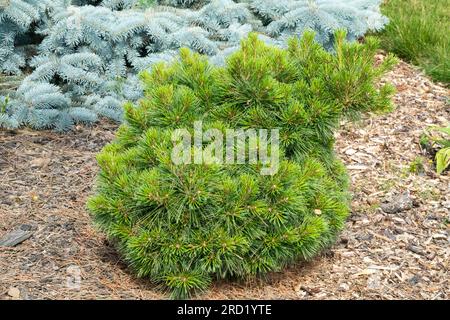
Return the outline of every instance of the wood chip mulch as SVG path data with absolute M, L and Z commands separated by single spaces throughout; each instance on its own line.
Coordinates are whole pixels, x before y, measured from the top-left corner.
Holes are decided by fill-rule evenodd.
M 312 261 L 291 267 L 281 273 L 270 274 L 267 279 L 244 282 L 219 282 L 199 298 L 216 299 L 450 299 L 450 177 L 448 173 L 437 177 L 430 157 L 419 147 L 419 139 L 425 128 L 435 125 L 446 126 L 450 120 L 449 90 L 433 83 L 414 68 L 402 62 L 383 80 L 392 82 L 399 90 L 395 97 L 396 111 L 385 115 L 367 117 L 356 123 L 344 123 L 337 136 L 337 151 L 346 164 L 352 179 L 352 214 L 343 233 L 335 246 Z M 95 155 L 113 136 L 117 126 L 107 121 L 90 128 L 78 127 L 72 132 L 63 135 L 45 131 L 20 130 L 15 132 L 0 132 L 0 239 L 15 230 L 28 235 L 23 242 L 13 247 L 0 247 L 0 299 L 160 299 L 166 297 L 147 280 L 138 279 L 128 270 L 114 250 L 92 226 L 84 204 L 92 189 L 97 169 Z M 414 174 L 410 170 L 414 162 L 422 164 L 424 169 Z

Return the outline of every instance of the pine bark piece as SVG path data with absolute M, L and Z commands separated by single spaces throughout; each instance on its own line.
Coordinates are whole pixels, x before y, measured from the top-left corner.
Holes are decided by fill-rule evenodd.
M 412 208 L 413 206 L 413 202 L 408 191 L 407 191 L 402 194 L 396 197 L 389 202 L 388 203 L 384 203 L 380 205 L 381 209 L 386 213 L 391 214 L 393 214 L 408 210 Z
M 13 247 L 23 242 L 28 239 L 33 235 L 33 231 L 30 230 L 30 226 L 26 225 L 22 225 L 20 228 L 16 229 L 2 237 L 0 240 L 0 246 L 7 247 Z
M 10 2 L 10 0 L 0 0 L 0 9 L 3 9 L 9 6 Z
M 20 290 L 18 288 L 14 287 L 10 287 L 7 294 L 11 297 L 15 299 L 19 299 L 20 297 Z

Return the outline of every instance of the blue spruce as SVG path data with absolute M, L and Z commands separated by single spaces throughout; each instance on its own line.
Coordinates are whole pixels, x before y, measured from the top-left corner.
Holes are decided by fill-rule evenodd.
M 208 56 L 213 64 L 224 65 L 227 57 L 238 49 L 240 40 L 252 31 L 258 31 L 260 39 L 268 44 L 285 47 L 287 38 L 294 35 L 299 36 L 310 29 L 316 33 L 316 41 L 329 50 L 333 51 L 334 35 L 337 28 L 346 30 L 347 40 L 354 41 L 370 30 L 379 30 L 387 21 L 379 12 L 380 0 L 349 0 L 345 1 L 317 0 L 251 0 L 243 1 L 221 0 L 72 0 L 43 1 L 23 0 L 4 0 L 9 6 L 0 7 L 0 36 L 3 40 L 0 49 L 0 66 L 4 73 L 19 74 L 23 68 L 32 68 L 33 72 L 27 77 L 8 103 L 4 113 L 14 120 L 14 125 L 27 125 L 37 129 L 52 128 L 59 130 L 67 130 L 76 122 L 91 123 L 104 116 L 118 121 L 122 120 L 122 104 L 127 100 L 135 101 L 143 95 L 136 75 L 141 71 L 151 69 L 155 63 L 176 59 L 179 48 L 184 47 Z M 27 57 L 17 45 L 17 38 L 26 34 L 35 35 L 40 42 L 34 57 Z M 2 126 L 7 127 L 4 120 Z

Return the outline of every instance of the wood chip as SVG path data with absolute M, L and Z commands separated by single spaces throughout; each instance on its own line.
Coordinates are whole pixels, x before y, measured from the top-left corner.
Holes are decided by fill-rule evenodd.
M 7 234 L 0 239 L 0 246 L 7 247 L 13 247 L 21 243 L 30 238 L 33 234 L 33 232 L 28 230 L 24 230 L 20 228 L 19 228 Z

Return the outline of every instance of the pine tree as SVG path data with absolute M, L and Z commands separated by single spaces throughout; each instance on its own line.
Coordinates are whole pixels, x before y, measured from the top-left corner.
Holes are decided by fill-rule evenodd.
M 324 248 L 331 245 L 344 225 L 349 210 L 348 178 L 343 165 L 333 153 L 333 134 L 341 118 L 350 113 L 354 115 L 368 111 L 389 110 L 392 87 L 388 85 L 376 90 L 376 80 L 396 62 L 389 56 L 378 68 L 372 65 L 378 42 L 369 37 L 366 44 L 347 44 L 344 33 L 339 31 L 336 35 L 335 55 L 326 52 L 314 39 L 314 33 L 306 33 L 302 39 L 291 39 L 287 51 L 266 45 L 253 34 L 243 42 L 240 49 L 229 57 L 224 67 L 214 67 L 205 58 L 186 49 L 181 50 L 179 60 L 171 64 L 160 63 L 142 74 L 145 96 L 137 105 L 128 104 L 125 108 L 126 121 L 118 130 L 116 139 L 104 148 L 97 158 L 101 169 L 97 183 L 97 193 L 89 199 L 88 206 L 97 225 L 111 240 L 138 275 L 163 285 L 176 298 L 183 298 L 208 288 L 214 278 L 246 278 L 279 270 L 296 261 L 311 259 Z M 195 121 L 201 120 L 206 128 L 214 128 L 223 134 L 228 129 L 280 129 L 280 169 L 270 175 L 259 174 L 265 163 L 225 164 L 215 161 L 198 164 L 176 164 L 171 160 L 174 144 L 172 140 L 174 130 L 185 128 L 190 131 Z M 193 146 L 188 156 L 209 149 L 210 143 Z M 213 158 L 203 158 L 215 160 L 227 151 L 222 147 Z M 266 149 L 259 143 L 258 148 Z
M 229 0 L 220 0 L 228 5 L 216 10 L 225 14 L 211 16 L 207 19 L 199 19 L 210 14 L 210 10 L 202 10 L 195 14 L 188 10 L 170 11 L 153 10 L 141 11 L 130 10 L 114 11 L 103 6 L 96 7 L 90 6 L 75 7 L 71 6 L 52 17 L 52 23 L 40 31 L 45 37 L 39 47 L 40 54 L 32 59 L 30 66 L 35 68 L 32 74 L 25 79 L 9 107 L 9 111 L 20 124 L 25 124 L 37 129 L 52 128 L 62 131 L 67 130 L 76 122 L 91 123 L 96 121 L 99 116 L 106 116 L 118 121 L 122 120 L 122 105 L 129 95 L 127 92 L 111 92 L 110 88 L 117 79 L 130 77 L 134 87 L 139 88 L 132 75 L 151 66 L 159 61 L 168 61 L 176 56 L 178 48 L 188 47 L 201 53 L 211 55 L 220 54 L 219 42 L 226 46 L 231 41 L 238 42 L 242 35 L 233 35 L 241 30 L 227 30 L 227 33 L 221 33 L 223 28 L 234 21 L 245 17 L 241 10 L 236 18 L 230 17 L 233 13 L 238 14 L 232 6 L 240 7 Z M 214 37 L 206 30 L 216 28 Z M 197 22 L 208 21 L 203 29 Z M 133 94 L 135 100 L 140 96 Z
M 347 40 L 355 40 L 368 31 L 381 28 L 386 20 L 379 12 L 379 0 L 300 0 L 263 1 L 257 0 L 238 1 L 226 0 L 163 0 L 143 3 L 136 0 L 59 0 L 54 1 L 18 0 L 7 0 L 11 1 L 6 9 L 0 8 L 0 37 L 4 40 L 0 46 L 0 68 L 6 73 L 19 73 L 24 68 L 34 69 L 31 75 L 25 79 L 16 94 L 11 96 L 7 112 L 20 125 L 27 125 L 37 129 L 48 128 L 66 131 L 76 122 L 91 123 L 104 116 L 119 121 L 123 120 L 121 106 L 131 95 L 135 102 L 141 95 L 131 92 L 111 92 L 110 88 L 119 86 L 123 79 L 139 88 L 135 75 L 161 61 L 169 61 L 177 57 L 179 48 L 186 47 L 209 56 L 212 63 L 224 66 L 226 58 L 239 49 L 239 41 L 254 29 L 260 32 L 260 38 L 268 44 L 285 47 L 289 35 L 299 36 L 310 29 L 316 32 L 316 40 L 327 49 L 332 50 L 335 29 L 347 30 Z M 24 41 L 25 46 L 17 46 L 17 38 L 26 36 L 39 43 L 34 57 L 21 53 L 21 47 L 28 47 L 29 41 Z
M 334 33 L 336 30 L 343 29 L 347 31 L 347 40 L 354 41 L 365 34 L 369 31 L 376 31 L 382 29 L 387 22 L 387 18 L 382 15 L 379 8 L 381 0 L 300 0 L 256 0 L 251 2 L 251 8 L 262 20 L 266 27 L 263 30 L 271 36 L 284 38 L 289 37 L 293 34 L 299 35 L 308 30 L 316 31 L 316 40 L 326 48 L 332 50 L 334 43 Z
M 38 29 L 39 25 L 55 11 L 61 10 L 61 7 L 64 0 L 3 0 L 0 4 L 0 72 L 10 74 L 21 74 L 21 68 L 26 65 L 27 52 L 27 46 L 35 41 L 40 41 L 32 38 L 40 38 L 33 32 Z

